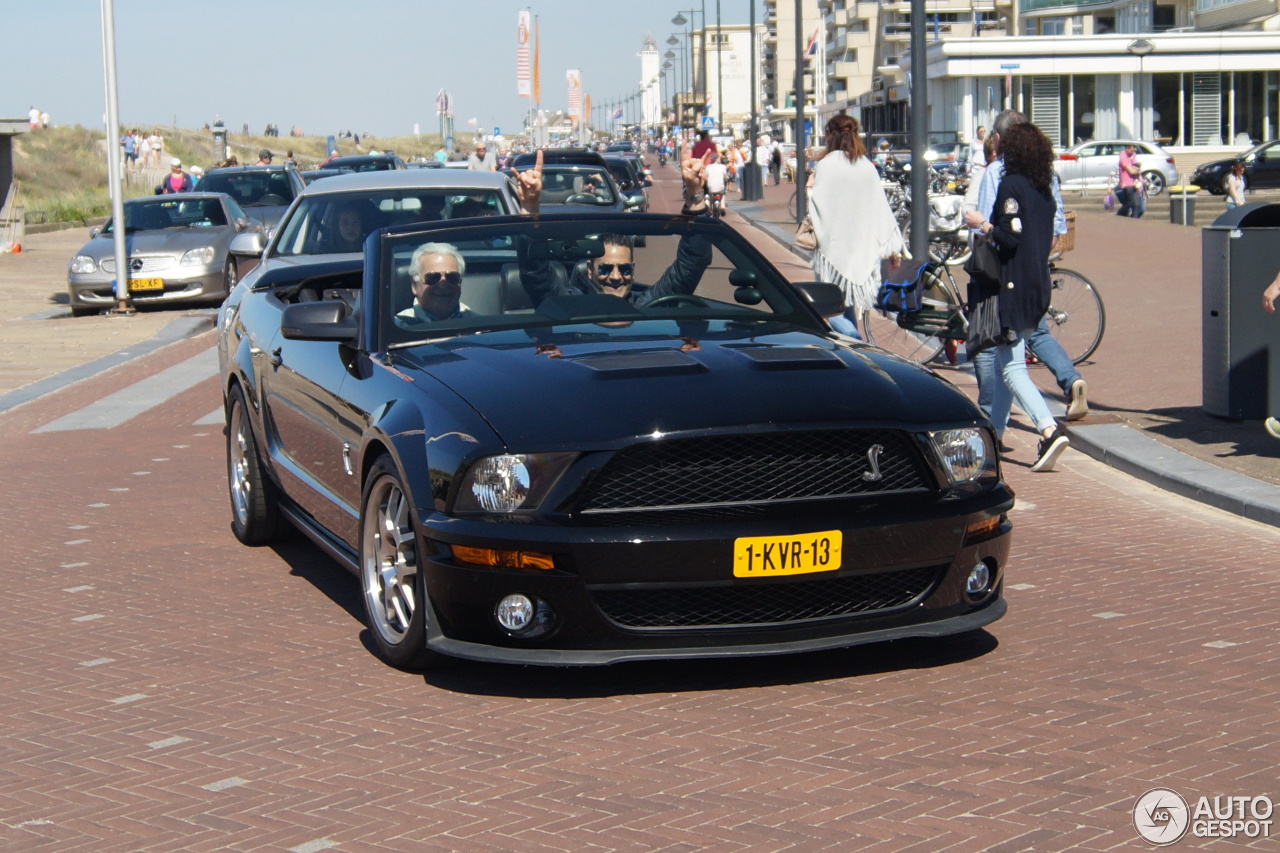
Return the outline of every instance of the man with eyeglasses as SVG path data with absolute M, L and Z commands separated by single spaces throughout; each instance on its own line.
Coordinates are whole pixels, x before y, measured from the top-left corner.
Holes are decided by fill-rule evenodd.
M 410 260 L 411 286 L 415 304 L 395 315 L 396 326 L 411 329 L 427 324 L 469 316 L 473 311 L 460 302 L 462 283 L 466 265 L 465 259 L 456 247 L 447 243 L 427 243 L 417 248 Z

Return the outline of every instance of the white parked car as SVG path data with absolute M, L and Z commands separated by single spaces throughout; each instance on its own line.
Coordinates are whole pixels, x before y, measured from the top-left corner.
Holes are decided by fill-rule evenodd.
M 1120 155 L 1126 145 L 1134 145 L 1138 162 L 1150 196 L 1160 195 L 1167 186 L 1178 183 L 1178 175 L 1173 156 L 1155 144 L 1141 141 L 1121 139 L 1083 142 L 1063 151 L 1054 163 L 1062 187 L 1080 189 L 1105 188 L 1118 170 Z

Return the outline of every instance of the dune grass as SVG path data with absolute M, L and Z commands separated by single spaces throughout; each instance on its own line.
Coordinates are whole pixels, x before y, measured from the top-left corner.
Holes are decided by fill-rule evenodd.
M 20 203 L 28 213 L 43 211 L 45 222 L 83 222 L 108 215 L 110 206 L 106 166 L 106 145 L 103 132 L 76 125 L 54 127 L 16 136 L 14 148 L 15 177 L 22 183 Z M 164 168 L 159 172 L 126 175 L 124 198 L 150 194 L 171 157 L 179 157 L 186 165 L 214 166 L 212 139 L 208 131 L 160 128 L 165 140 Z M 292 151 L 300 168 L 311 168 L 325 156 L 324 136 L 270 137 L 229 133 L 228 142 L 241 164 L 255 163 L 258 151 L 265 148 L 276 154 L 278 164 L 287 151 Z M 405 160 L 432 156 L 442 143 L 438 133 L 388 138 L 363 136 L 359 150 L 350 137 L 337 140 L 340 155 L 392 150 Z M 458 150 L 470 150 L 474 137 L 468 135 L 457 139 Z

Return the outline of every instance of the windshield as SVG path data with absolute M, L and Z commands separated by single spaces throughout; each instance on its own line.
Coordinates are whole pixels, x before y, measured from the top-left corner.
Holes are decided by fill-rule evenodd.
M 575 204 L 607 206 L 617 202 L 605 169 L 594 166 L 550 164 L 543 168 L 543 187 L 540 197 L 542 205 L 561 204 Z
M 390 190 L 309 195 L 302 200 L 284 225 L 272 255 L 285 256 L 328 254 L 362 251 L 365 238 L 373 231 L 383 227 L 438 220 L 507 214 L 501 195 L 496 190 L 419 189 L 415 190 Z
M 604 329 L 625 328 L 648 321 L 728 324 L 782 322 L 822 328 L 776 271 L 729 228 L 663 221 L 632 222 L 632 216 L 614 216 L 605 224 L 595 218 L 513 224 L 509 221 L 493 225 L 384 237 L 380 245 L 379 323 L 384 344 L 391 348 L 481 331 L 587 324 Z
M 242 206 L 283 206 L 291 202 L 295 195 L 293 187 L 284 171 L 261 171 L 208 174 L 201 181 L 197 189 L 202 192 L 225 192 Z
M 227 226 L 227 217 L 219 200 L 215 198 L 178 200 L 162 199 L 132 201 L 124 206 L 126 233 L 181 227 L 206 227 Z M 113 222 L 109 221 L 102 229 L 101 234 L 113 233 Z

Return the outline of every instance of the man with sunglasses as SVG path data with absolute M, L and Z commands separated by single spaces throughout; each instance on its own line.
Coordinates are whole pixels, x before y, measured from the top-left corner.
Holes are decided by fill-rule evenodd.
M 459 301 L 466 264 L 465 259 L 455 246 L 447 243 L 427 243 L 417 248 L 410 261 L 411 287 L 414 297 L 414 305 L 396 314 L 395 323 L 402 328 L 411 329 L 427 324 L 468 316 L 474 312 Z
M 549 297 L 598 293 L 620 297 L 639 307 L 665 296 L 694 293 L 712 259 L 711 244 L 703 236 L 685 235 L 680 239 L 675 259 L 654 285 L 636 282 L 637 267 L 631 238 L 624 235 L 607 233 L 602 235 L 603 254 L 580 265 L 568 275 L 557 275 L 551 261 L 530 259 L 521 245 L 519 256 L 521 281 L 534 307 Z M 684 214 L 691 215 L 706 211 L 704 161 L 690 159 L 682 163 L 682 176 L 685 186 Z M 534 215 L 539 211 L 538 196 L 541 189 L 541 151 L 534 167 L 517 175 L 523 212 Z

